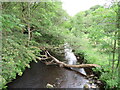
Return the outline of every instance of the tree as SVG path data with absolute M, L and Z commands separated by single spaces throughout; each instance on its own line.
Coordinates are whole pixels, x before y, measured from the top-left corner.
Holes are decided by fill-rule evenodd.
M 118 35 L 118 78 L 119 76 L 120 77 L 120 1 L 118 1 L 118 5 L 117 3 L 118 7 L 117 18 L 117 23 Z M 120 78 L 119 79 L 118 84 L 119 86 L 120 84 Z

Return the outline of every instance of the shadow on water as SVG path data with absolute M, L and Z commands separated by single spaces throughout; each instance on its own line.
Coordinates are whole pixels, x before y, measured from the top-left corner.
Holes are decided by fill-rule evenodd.
M 73 71 L 68 70 L 64 68 L 61 68 L 57 66 L 47 66 L 39 61 L 38 63 L 32 62 L 31 64 L 31 68 L 25 70 L 23 75 L 20 77 L 16 77 L 18 78 L 12 81 L 12 82 L 7 84 L 8 88 L 46 88 L 46 86 L 48 83 L 54 85 L 54 87 L 59 88 L 82 88 L 84 84 L 85 84 L 87 80 L 85 78 L 78 74 Z
M 47 83 L 48 84 L 52 84 L 55 88 L 82 88 L 86 85 L 88 85 L 88 87 L 90 87 L 89 80 L 85 79 L 84 75 L 86 75 L 86 73 L 84 69 L 82 68 L 78 69 L 80 68 L 70 68 L 71 70 L 63 68 L 61 68 L 57 66 L 54 65 L 48 66 L 43 63 L 39 61 L 38 63 L 33 62 L 31 63 L 31 67 L 30 69 L 26 69 L 24 73 L 20 78 L 19 76 L 16 80 L 12 80 L 14 81 L 8 84 L 8 88 L 46 88 Z M 68 62 L 68 64 L 76 64 L 77 60 L 77 59 L 69 45 L 70 44 L 65 44 L 65 50 L 64 48 L 65 54 L 65 58 Z M 83 75 L 79 73 L 79 72 L 83 73 Z

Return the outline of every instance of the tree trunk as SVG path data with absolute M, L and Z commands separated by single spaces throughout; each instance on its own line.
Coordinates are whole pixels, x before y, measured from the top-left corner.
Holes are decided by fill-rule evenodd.
M 119 81 L 118 79 L 118 85 L 120 85 L 120 1 L 118 1 L 118 6 L 117 19 L 117 23 L 118 35 L 118 62 L 117 66 L 118 72 L 118 77 Z
M 28 31 L 28 43 L 30 41 L 31 37 L 30 25 L 28 22 L 28 29 L 27 27 Z
M 115 62 L 114 64 L 115 60 L 116 48 L 116 38 L 114 41 L 113 48 L 113 52 L 112 65 L 112 72 L 114 72 L 115 64 L 114 66 Z M 116 37 L 117 33 L 116 31 L 114 37 Z
M 31 38 L 31 34 L 30 27 L 30 21 L 29 23 L 30 19 L 30 2 L 28 2 L 28 23 L 27 21 L 28 25 L 28 29 L 27 27 L 28 31 L 28 44 L 29 46 L 29 42 Z
M 117 23 L 118 35 L 118 62 L 117 66 L 120 70 L 120 2 L 118 2 L 118 8 L 117 19 Z
M 118 60 L 117 67 L 119 70 L 120 72 L 120 2 L 118 2 L 118 8 L 117 19 L 117 23 L 118 35 Z
M 66 64 L 67 63 L 62 62 L 50 54 L 48 51 L 45 52 L 49 55 L 45 57 L 50 57 L 52 60 L 51 63 L 48 63 L 50 64 L 53 63 L 53 60 L 55 63 L 58 64 L 60 67 L 68 67 L 69 68 L 69 67 L 75 67 L 75 68 L 85 68 L 85 67 L 91 67 L 92 68 L 92 67 L 101 67 L 99 65 L 96 64 L 80 64 L 80 65 L 70 65 L 70 64 Z M 44 59 L 37 57 L 38 60 L 44 60 L 48 58 L 43 58 Z M 48 64 L 47 65 L 48 65 Z

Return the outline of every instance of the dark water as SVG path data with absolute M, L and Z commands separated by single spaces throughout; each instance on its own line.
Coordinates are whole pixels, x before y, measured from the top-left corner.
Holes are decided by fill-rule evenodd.
M 87 82 L 88 84 L 88 80 L 84 78 L 84 77 L 77 73 L 73 71 L 65 69 L 66 68 L 61 68 L 57 66 L 47 66 L 44 64 L 40 62 L 37 63 L 33 62 L 31 64 L 31 68 L 25 70 L 24 73 L 21 77 L 16 77 L 18 78 L 12 81 L 12 82 L 8 84 L 8 88 L 46 88 L 46 86 L 48 83 L 54 85 L 54 87 L 59 88 L 83 88 L 83 87 Z

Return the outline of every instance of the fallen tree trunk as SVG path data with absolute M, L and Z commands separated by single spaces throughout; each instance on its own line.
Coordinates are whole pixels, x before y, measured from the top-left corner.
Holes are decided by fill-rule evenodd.
M 63 66 L 67 67 L 71 67 L 80 68 L 93 67 L 101 67 L 99 65 L 95 64 L 85 64 L 75 65 L 71 65 L 67 64 Z
M 61 61 L 57 59 L 53 56 L 47 51 L 45 52 L 48 54 L 48 58 L 49 56 L 52 60 L 53 58 L 52 62 L 47 62 L 46 64 L 48 65 L 54 62 L 60 66 L 61 67 L 69 67 L 67 68 L 72 67 L 77 68 L 81 68 L 92 67 L 90 68 L 96 67 L 100 67 L 100 65 L 94 64 L 87 64 L 73 65 L 67 64 L 63 62 L 61 62 Z M 47 58 L 44 59 L 43 57 L 43 59 L 38 57 L 36 58 L 39 60 L 46 60 Z

